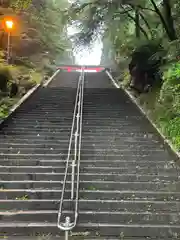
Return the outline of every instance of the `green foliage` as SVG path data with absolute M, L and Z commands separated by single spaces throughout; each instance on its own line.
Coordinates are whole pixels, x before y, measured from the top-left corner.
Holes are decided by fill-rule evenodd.
M 180 64 L 176 63 L 171 65 L 164 73 L 163 78 L 164 82 L 161 88 L 154 89 L 150 92 L 139 97 L 140 104 L 143 105 L 146 111 L 159 127 L 165 136 L 170 139 L 178 151 L 180 151 L 180 70 L 179 72 Z
M 0 101 L 0 119 L 3 119 L 7 117 L 9 113 L 9 109 L 12 107 L 15 102 L 15 99 L 12 99 L 8 97 L 4 97 L 6 98 L 2 98 Z
M 7 117 L 9 112 L 8 110 L 8 106 L 5 104 L 4 104 L 0 106 L 0 119 L 3 119 Z
M 20 197 L 16 197 L 15 200 L 22 200 L 22 201 L 30 199 L 29 198 L 29 196 L 28 195 L 24 195 Z
M 179 70 L 180 64 L 178 63 L 174 64 L 172 64 L 167 71 L 164 72 L 164 82 L 162 87 L 160 91 L 160 95 L 159 100 L 160 104 L 163 106 L 164 110 L 164 115 L 171 118 L 176 117 L 178 114 L 180 117 L 180 72 Z
M 151 72 L 154 68 L 154 71 L 158 71 L 161 65 L 163 48 L 162 49 L 161 45 L 153 41 L 150 41 L 145 44 L 141 45 L 135 49 L 135 50 L 132 54 L 132 62 L 133 62 L 142 70 L 146 71 L 151 70 Z
M 65 54 L 67 57 L 70 63 L 72 59 L 69 56 L 66 50 L 70 50 L 72 46 L 71 42 L 68 38 L 67 33 L 67 27 L 64 21 L 64 14 L 63 12 L 69 4 L 67 0 L 57 1 L 59 0 L 9 0 L 7 1 L 1 1 L 0 5 L 1 7 L 1 15 L 0 19 L 2 27 L 3 26 L 4 17 L 12 16 L 14 23 L 14 27 L 11 34 L 11 42 L 12 46 L 11 59 L 12 65 L 7 65 L 5 61 L 7 44 L 7 35 L 6 30 L 2 28 L 0 34 L 0 46 L 2 50 L 0 52 L 0 118 L 3 118 L 7 116 L 10 108 L 24 94 L 35 85 L 41 82 L 44 75 L 52 75 L 55 69 L 54 65 L 58 62 L 57 59 L 61 59 Z M 9 98 L 12 88 L 16 83 L 18 86 L 18 92 L 16 97 Z
M 11 0 L 11 5 L 12 7 L 17 9 L 18 11 L 19 9 L 23 10 L 28 8 L 32 1 L 33 0 Z
M 160 126 L 162 130 L 162 131 L 172 142 L 178 151 L 180 151 L 180 118 L 178 117 L 175 118 L 168 121 L 166 120 L 165 122 L 165 120 L 160 122 Z
M 32 82 L 36 82 L 34 83 L 39 84 L 42 80 L 42 74 L 34 70 L 30 71 L 30 81 Z
M 128 70 L 126 68 L 122 73 L 121 79 L 122 78 L 123 79 L 122 86 L 126 88 L 129 86 L 130 82 L 130 75 Z
M 9 81 L 12 77 L 10 70 L 8 66 L 1 66 L 0 69 L 0 74 L 6 76 L 8 79 Z
M 42 78 L 42 73 L 35 70 L 31 70 L 27 68 L 23 67 L 20 67 L 12 65 L 1 64 L 0 72 L 0 76 L 5 76 L 7 81 L 4 83 L 1 82 L 2 79 L 0 78 L 0 87 L 6 92 L 4 93 L 0 92 L 0 119 L 2 119 L 8 116 L 9 112 L 9 110 L 15 102 L 19 100 L 19 98 L 29 90 L 36 84 L 41 82 Z M 9 98 L 11 90 L 11 84 L 13 83 L 17 83 L 19 88 L 18 96 L 13 98 Z
M 172 84 L 179 84 L 180 82 L 180 63 L 178 62 L 173 64 L 172 64 L 168 66 L 168 68 L 164 73 L 164 78 L 163 76 L 164 81 L 165 81 Z
M 67 27 L 64 23 L 64 14 L 63 12 L 68 5 L 68 0 L 60 0 L 62 1 L 55 0 L 51 1 L 47 0 L 10 0 L 5 2 L 8 4 L 2 4 L 1 12 L 2 12 L 0 19 L 1 21 L 1 25 L 3 25 L 4 18 L 10 15 L 14 20 L 14 28 L 11 35 L 12 51 L 12 58 L 11 60 L 13 64 L 25 66 L 30 68 L 37 67 L 43 69 L 45 60 L 51 62 L 62 56 L 62 54 L 66 53 L 66 50 L 72 48 L 71 42 L 68 38 L 67 33 Z M 0 34 L 0 46 L 5 52 L 7 47 L 7 36 L 6 29 L 2 28 Z M 68 61 L 71 61 L 70 56 Z
M 0 89 L 2 92 L 6 92 L 7 91 L 8 83 L 11 79 L 12 78 L 9 68 L 5 66 L 1 66 L 0 69 Z

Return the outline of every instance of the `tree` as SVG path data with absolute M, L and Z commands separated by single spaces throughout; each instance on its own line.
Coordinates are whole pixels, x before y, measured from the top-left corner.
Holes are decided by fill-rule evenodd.
M 66 27 L 63 22 L 64 15 L 63 14 L 63 10 L 68 7 L 68 1 L 65 0 L 60 2 L 57 0 L 52 1 L 44 0 L 11 0 L 7 1 L 1 1 L 1 23 L 5 16 L 11 16 L 16 22 L 14 31 L 12 33 L 12 44 L 13 54 L 14 58 L 20 57 L 26 58 L 30 62 L 34 62 L 36 66 L 38 62 L 40 65 L 43 59 L 49 59 L 51 62 L 57 59 L 60 55 L 64 55 L 67 48 L 70 49 L 71 47 L 71 43 L 68 38 L 67 33 Z M 6 30 L 2 29 L 0 37 L 0 47 L 5 50 L 7 42 Z
M 111 1 L 103 1 L 97 0 L 95 1 L 83 2 L 77 1 L 73 3 L 70 9 L 70 14 L 74 20 L 75 19 L 81 22 L 81 33 L 79 37 L 80 40 L 84 41 L 84 43 L 91 41 L 96 34 L 102 27 L 105 28 L 107 27 L 110 21 L 114 21 L 115 18 L 119 17 L 119 26 L 121 23 L 121 18 L 126 17 L 127 21 L 132 21 L 135 25 L 135 32 L 137 37 L 139 38 L 141 33 L 147 38 L 152 35 L 151 27 L 147 18 L 149 16 L 149 12 L 153 13 L 153 16 L 157 17 L 162 27 L 170 41 L 177 39 L 177 35 L 174 26 L 174 20 L 172 14 L 172 7 L 169 0 L 164 0 L 161 4 L 161 1 L 150 0 L 149 2 L 144 0 L 133 1 L 129 0 L 125 0 L 121 1 L 117 0 Z M 83 15 L 87 17 L 82 17 Z

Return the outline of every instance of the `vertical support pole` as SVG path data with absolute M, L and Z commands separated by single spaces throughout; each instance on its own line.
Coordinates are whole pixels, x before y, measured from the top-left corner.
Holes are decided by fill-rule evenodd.
M 75 169 L 75 160 L 73 160 L 72 163 L 72 169 L 71 182 L 71 200 L 73 200 L 74 196 L 74 183 Z
M 10 31 L 8 31 L 8 37 L 7 50 L 7 62 L 9 65 L 10 53 Z
M 65 223 L 65 227 L 69 227 L 70 221 L 70 217 L 66 217 Z M 65 231 L 65 240 L 68 240 L 69 232 L 70 231 Z
M 68 231 L 65 231 L 65 240 L 68 240 Z

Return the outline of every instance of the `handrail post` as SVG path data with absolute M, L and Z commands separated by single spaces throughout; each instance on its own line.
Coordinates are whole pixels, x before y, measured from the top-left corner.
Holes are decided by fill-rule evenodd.
M 65 219 L 66 223 L 65 221 L 65 227 L 69 228 L 70 224 L 70 217 L 66 217 L 66 221 Z M 69 230 L 65 231 L 65 240 L 69 240 L 68 239 L 69 233 L 68 235 L 69 231 L 67 231 Z
M 71 180 L 71 200 L 75 199 L 74 198 L 74 180 L 75 172 L 75 168 L 76 164 L 74 159 L 72 162 L 72 167 Z

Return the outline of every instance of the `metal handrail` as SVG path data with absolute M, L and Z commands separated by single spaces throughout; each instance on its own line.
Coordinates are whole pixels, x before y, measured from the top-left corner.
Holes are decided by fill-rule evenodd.
M 66 232 L 71 230 L 76 226 L 78 217 L 78 205 L 79 195 L 80 163 L 81 142 L 82 126 L 82 119 L 83 105 L 84 83 L 84 69 L 83 67 L 79 78 L 76 96 L 73 118 L 70 137 L 69 144 L 68 153 L 66 162 L 64 179 L 63 184 L 60 202 L 58 214 L 57 227 L 61 230 L 66 231 Z M 70 222 L 70 217 L 66 215 L 66 219 L 65 222 L 61 222 L 61 219 L 63 211 L 64 194 L 66 189 L 67 178 L 68 170 L 70 166 L 69 163 L 72 147 L 73 136 L 75 137 L 74 142 L 74 158 L 72 161 L 71 182 L 71 199 L 68 199 L 74 202 L 75 200 L 74 217 L 74 221 Z M 77 164 L 76 181 L 76 190 L 75 199 L 74 197 L 75 171 L 76 164 Z M 74 135 L 75 124 L 75 120 L 76 122 L 76 130 Z

